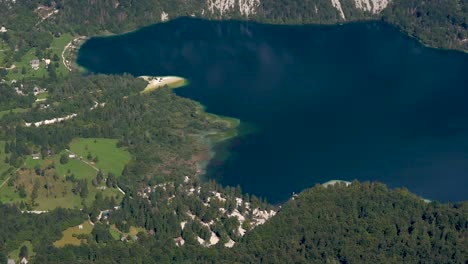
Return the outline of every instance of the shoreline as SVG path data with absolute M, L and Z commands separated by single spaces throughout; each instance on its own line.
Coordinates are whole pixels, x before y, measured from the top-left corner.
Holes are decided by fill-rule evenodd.
M 226 127 L 223 129 L 218 129 L 218 131 L 211 130 L 209 131 L 205 131 L 201 133 L 196 135 L 196 136 L 207 149 L 205 153 L 203 153 L 205 158 L 199 160 L 195 162 L 196 168 L 196 176 L 201 178 L 206 179 L 208 165 L 219 155 L 222 154 L 221 158 L 216 160 L 226 160 L 228 155 L 224 156 L 224 155 L 215 149 L 218 147 L 223 148 L 222 144 L 228 144 L 230 140 L 231 140 L 241 135 L 240 130 L 241 122 L 239 119 L 230 117 L 222 116 L 206 112 L 205 107 L 200 104 L 196 112 L 197 114 L 202 112 L 205 114 L 208 121 L 214 123 L 221 123 Z
M 209 21 L 213 22 L 234 21 L 267 25 L 280 26 L 341 26 L 349 24 L 364 23 L 376 22 L 385 24 L 395 28 L 397 30 L 404 35 L 408 37 L 413 38 L 424 47 L 440 50 L 461 52 L 468 55 L 468 49 L 459 48 L 437 47 L 425 42 L 421 39 L 409 32 L 404 31 L 402 27 L 398 25 L 386 20 L 382 17 L 373 17 L 357 19 L 353 19 L 344 21 L 327 22 L 321 23 L 320 22 L 314 23 L 313 22 L 307 23 L 276 23 L 270 22 L 264 19 L 259 19 L 255 20 L 247 18 L 241 19 L 234 19 L 230 18 L 226 19 L 202 17 L 178 16 L 165 21 L 154 21 L 149 24 L 136 26 L 137 28 L 120 32 L 112 32 L 104 30 L 92 36 L 84 37 L 84 42 L 91 38 L 98 38 L 115 37 L 121 35 L 131 34 L 145 28 L 158 24 L 167 23 L 179 19 L 193 19 Z M 76 47 L 78 51 L 82 43 Z
M 92 37 L 86 36 L 76 36 L 65 46 L 61 54 L 63 64 L 69 72 L 73 72 L 75 71 L 80 72 L 84 72 L 87 70 L 86 69 L 79 65 L 77 62 L 78 53 L 81 47 L 85 42 L 91 38 Z

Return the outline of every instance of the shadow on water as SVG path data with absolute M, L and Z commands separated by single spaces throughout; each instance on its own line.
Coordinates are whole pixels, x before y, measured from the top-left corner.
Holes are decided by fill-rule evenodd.
M 233 21 L 218 22 L 184 18 L 161 24 L 157 24 L 126 35 L 92 39 L 82 45 L 77 62 L 93 72 L 110 73 L 126 72 L 136 75 L 175 75 L 189 78 L 191 85 L 175 91 L 180 95 L 201 102 L 209 112 L 237 118 L 258 128 L 260 132 L 247 134 L 217 147 L 219 155 L 208 167 L 208 177 L 216 178 L 226 185 L 241 185 L 245 191 L 266 197 L 273 202 L 285 199 L 292 193 L 332 179 L 381 181 L 392 187 L 404 186 L 423 197 L 445 201 L 467 200 L 468 181 L 468 54 L 427 48 L 388 25 L 378 22 L 358 23 L 341 26 L 279 26 Z

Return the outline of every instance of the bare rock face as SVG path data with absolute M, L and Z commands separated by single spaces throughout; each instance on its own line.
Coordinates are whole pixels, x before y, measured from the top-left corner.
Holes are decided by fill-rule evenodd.
M 369 12 L 373 14 L 377 14 L 381 12 L 382 10 L 386 8 L 390 1 L 391 0 L 354 0 L 355 2 L 356 8 Z
M 341 6 L 341 4 L 339 0 L 331 0 L 332 4 L 339 12 L 342 19 L 345 20 L 346 18 L 344 14 L 343 10 Z
M 388 5 L 390 1 L 391 0 L 353 0 L 356 7 L 358 9 L 368 12 L 372 14 L 378 14 L 384 10 Z M 339 11 L 340 17 L 344 20 L 346 20 L 346 18 L 343 10 L 341 4 L 340 0 L 331 0 L 332 5 Z
M 233 11 L 239 11 L 242 15 L 247 17 L 252 14 L 256 14 L 257 9 L 260 4 L 260 0 L 207 0 L 208 10 L 212 13 L 218 12 L 222 15 L 228 12 Z

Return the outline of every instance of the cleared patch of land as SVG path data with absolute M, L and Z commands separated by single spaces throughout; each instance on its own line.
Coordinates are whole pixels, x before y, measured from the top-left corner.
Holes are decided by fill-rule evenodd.
M 46 100 L 48 96 L 48 92 L 43 92 L 38 94 L 37 93 L 36 99 L 39 100 Z
M 148 82 L 148 84 L 145 89 L 141 92 L 142 94 L 149 93 L 159 88 L 168 87 L 173 89 L 176 88 L 182 87 L 186 85 L 188 85 L 188 81 L 182 77 L 172 76 L 152 77 L 154 76 L 142 76 L 138 77 L 141 78 Z
M 86 239 L 81 239 L 77 238 L 77 236 L 82 235 L 87 235 L 91 234 L 93 227 L 90 223 L 89 221 L 84 221 L 81 225 L 73 227 L 71 227 L 63 231 L 63 237 L 59 240 L 53 243 L 54 246 L 59 248 L 64 246 L 69 245 L 79 246 L 81 243 L 86 242 Z
M 28 109 L 20 108 L 16 108 L 14 109 L 2 111 L 0 111 L 0 119 L 7 114 L 11 112 L 12 113 L 23 113 L 27 111 L 28 111 Z
M 129 152 L 122 148 L 118 148 L 117 145 L 118 140 L 114 139 L 98 138 L 80 138 L 72 141 L 70 145 L 70 151 L 76 154 L 79 158 L 88 160 L 90 156 L 90 162 L 96 167 L 100 169 L 105 173 L 111 172 L 117 176 L 120 176 L 126 164 L 130 161 L 131 157 Z M 97 158 L 97 161 L 92 161 Z
M 72 149 L 84 155 L 74 157 L 71 153 L 65 150 L 59 153 L 35 159 L 31 156 L 26 157 L 23 167 L 11 176 L 10 180 L 6 181 L 0 190 L 0 202 L 6 202 L 25 203 L 35 210 L 51 210 L 58 207 L 69 208 L 81 208 L 85 205 L 90 206 L 93 202 L 97 193 L 101 193 L 103 197 L 113 197 L 117 203 L 122 199 L 122 195 L 117 189 L 106 186 L 105 179 L 97 180 L 98 169 L 102 169 L 106 178 L 106 172 L 110 172 L 120 176 L 125 165 L 131 158 L 130 153 L 121 148 L 117 148 L 117 140 L 99 138 L 97 139 L 75 139 L 71 145 Z M 67 162 L 60 162 L 63 156 L 67 157 Z M 93 160 L 86 159 L 89 154 Z
M 8 254 L 8 258 L 11 259 L 16 260 L 14 261 L 19 264 L 20 260 L 19 256 L 20 250 L 25 245 L 28 250 L 28 257 L 30 258 L 34 257 L 35 254 L 32 243 L 30 241 L 26 241 L 22 243 L 18 249 L 16 249 Z
M 111 225 L 109 231 L 113 238 L 117 240 L 123 237 L 130 237 L 130 240 L 134 237 L 139 233 L 142 232 L 146 232 L 146 230 L 144 228 L 140 227 L 130 226 L 129 231 L 128 233 L 123 232 L 118 229 L 115 225 Z
M 19 61 L 13 63 L 16 67 L 8 71 L 7 77 L 11 80 L 16 79 L 16 80 L 24 78 L 39 77 L 48 76 L 48 72 L 46 66 L 46 62 L 44 59 L 50 60 L 50 64 L 54 65 L 57 76 L 64 76 L 70 72 L 67 69 L 63 64 L 61 59 L 61 54 L 68 42 L 69 42 L 74 38 L 69 34 L 64 34 L 57 38 L 54 38 L 49 49 L 50 55 L 45 58 L 36 56 L 36 48 L 30 49 Z M 32 69 L 30 62 L 35 59 L 39 60 L 39 68 L 36 70 Z

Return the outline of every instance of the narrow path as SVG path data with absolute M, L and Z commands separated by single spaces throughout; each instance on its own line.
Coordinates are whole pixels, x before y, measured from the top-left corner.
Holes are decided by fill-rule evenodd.
M 36 27 L 50 17 L 54 14 L 59 12 L 59 9 L 58 11 L 57 9 L 49 13 L 43 18 L 35 25 Z
M 81 161 L 94 169 L 94 170 L 99 171 L 99 168 L 98 168 L 89 162 L 83 159 L 81 156 L 79 158 L 78 155 L 75 153 L 74 153 L 68 149 L 66 149 L 64 150 L 70 154 L 75 155 L 75 157 Z
M 10 175 L 6 180 L 5 178 L 5 180 L 0 186 L 1 189 L 8 181 L 11 177 Z
M 5 180 L 0 186 L 1 189 L 8 181 L 11 177 L 10 175 L 6 180 L 5 178 Z M 25 165 L 25 161 L 20 167 L 20 168 L 18 168 L 13 172 L 15 173 L 19 171 L 22 166 L 23 167 Z
M 65 52 L 66 54 L 67 50 L 73 47 L 73 43 L 79 40 L 85 38 L 82 36 L 78 36 L 69 42 L 64 48 L 61 55 L 62 57 L 62 62 L 65 67 L 71 72 L 72 70 L 71 66 L 67 63 L 67 61 L 65 57 Z
M 65 53 L 72 44 L 75 39 L 74 39 L 65 46 L 62 52 L 62 62 L 65 67 L 71 72 L 72 71 L 71 67 L 67 64 L 65 57 Z

